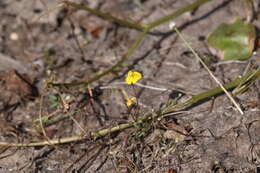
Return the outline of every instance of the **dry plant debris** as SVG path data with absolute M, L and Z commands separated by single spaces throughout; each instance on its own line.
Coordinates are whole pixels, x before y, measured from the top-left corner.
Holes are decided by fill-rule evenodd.
M 259 93 L 260 87 L 259 48 L 250 49 L 251 58 L 244 61 L 233 61 L 223 62 L 210 52 L 205 37 L 222 23 L 227 23 L 239 15 L 241 19 L 259 28 L 259 2 L 250 0 L 236 1 L 187 0 L 183 1 L 166 0 L 162 1 L 105 1 L 101 0 L 91 1 L 44 1 L 38 0 L 12 1 L 2 0 L 0 6 L 0 98 L 0 172 L 127 172 L 161 172 L 176 173 L 205 172 L 257 172 L 260 166 L 259 147 Z M 223 89 L 212 80 L 208 73 L 201 67 L 202 63 L 194 58 L 195 53 L 205 61 L 204 57 L 216 59 L 209 63 L 212 75 L 216 76 L 244 114 L 240 115 L 237 108 L 233 106 L 223 93 Z M 172 29 L 167 26 L 169 22 L 175 25 L 192 48 L 183 43 Z

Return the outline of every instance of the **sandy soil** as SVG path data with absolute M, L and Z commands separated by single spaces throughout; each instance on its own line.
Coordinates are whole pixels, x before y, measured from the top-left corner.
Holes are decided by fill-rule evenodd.
M 24 0 L 16 1 L 0 0 L 0 9 L 0 142 L 21 142 L 26 143 L 85 134 L 96 130 L 113 126 L 131 120 L 122 95 L 125 91 L 129 96 L 138 96 L 139 108 L 134 111 L 136 116 L 161 108 L 171 99 L 180 93 L 184 94 L 177 102 L 181 102 L 194 95 L 218 86 L 175 33 L 167 34 L 170 30 L 168 24 L 164 24 L 154 29 L 162 34 L 149 34 L 122 67 L 92 84 L 85 86 L 62 88 L 46 86 L 47 82 L 75 82 L 87 80 L 116 63 L 132 44 L 140 32 L 102 19 L 83 11 L 58 6 L 62 1 Z M 169 116 L 138 127 L 128 129 L 116 134 L 111 134 L 97 141 L 87 140 L 61 145 L 34 147 L 18 147 L 0 146 L 0 172 L 42 172 L 46 173 L 67 172 L 107 173 L 112 172 L 162 172 L 175 173 L 210 172 L 219 173 L 226 172 L 243 173 L 260 172 L 260 80 L 247 91 L 236 98 L 246 114 L 241 115 L 224 94 L 220 96 L 190 108 L 178 114 Z M 210 1 L 192 13 L 186 13 L 175 20 L 182 33 L 196 51 L 201 55 L 211 54 L 205 39 L 220 23 L 229 23 L 238 17 L 246 18 L 245 10 L 242 1 L 232 0 Z M 194 1 L 188 0 L 139 1 L 123 0 L 106 1 L 100 0 L 75 1 L 112 14 L 120 18 L 145 24 L 177 10 Z M 221 82 L 227 82 L 244 73 L 250 64 L 259 65 L 259 48 L 250 60 L 224 63 L 218 59 L 210 64 L 214 74 Z M 124 77 L 130 69 L 141 72 L 143 77 L 139 84 L 158 88 L 154 89 L 139 86 L 131 87 L 124 84 Z M 41 128 L 35 128 L 35 121 L 41 116 L 61 116 L 66 114 L 70 116 L 45 127 L 45 137 Z M 260 23 L 256 19 L 253 23 L 260 29 Z

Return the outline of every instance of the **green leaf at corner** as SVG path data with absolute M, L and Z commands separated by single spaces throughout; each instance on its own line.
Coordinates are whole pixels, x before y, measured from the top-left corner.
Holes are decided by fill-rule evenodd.
M 207 40 L 208 44 L 219 51 L 220 53 L 221 59 L 226 60 L 244 60 L 249 59 L 253 52 L 256 35 L 255 27 L 252 24 L 243 22 L 241 19 L 237 19 L 234 23 L 230 24 L 222 24 L 215 30 L 210 34 Z

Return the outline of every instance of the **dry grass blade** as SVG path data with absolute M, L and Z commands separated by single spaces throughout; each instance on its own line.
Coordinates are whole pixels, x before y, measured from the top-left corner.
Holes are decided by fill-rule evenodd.
M 174 28 L 176 32 L 180 37 L 188 48 L 191 50 L 194 55 L 199 61 L 208 72 L 210 75 L 222 89 L 228 97 L 238 110 L 242 116 L 244 114 L 240 106 L 239 105 L 232 96 L 226 89 L 223 85 L 214 75 L 208 67 L 204 62 L 194 50 L 190 45 L 185 39 L 176 27 L 174 27 Z

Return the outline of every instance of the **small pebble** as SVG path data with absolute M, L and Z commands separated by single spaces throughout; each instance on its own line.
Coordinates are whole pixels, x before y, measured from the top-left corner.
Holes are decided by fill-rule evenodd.
M 19 38 L 18 34 L 16 32 L 12 32 L 10 35 L 10 39 L 14 41 L 17 41 Z

